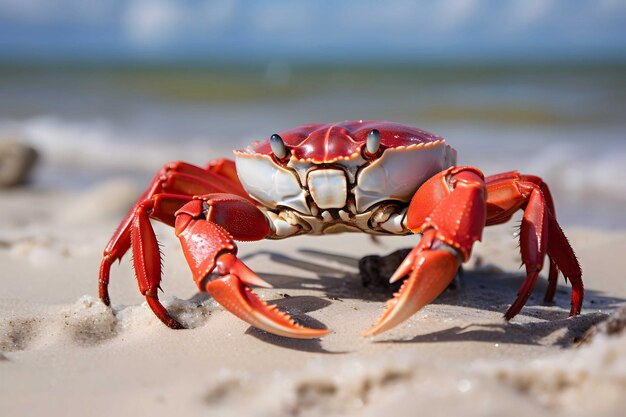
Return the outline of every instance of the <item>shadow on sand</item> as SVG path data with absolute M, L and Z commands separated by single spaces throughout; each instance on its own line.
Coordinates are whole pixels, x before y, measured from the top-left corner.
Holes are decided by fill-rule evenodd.
M 462 341 L 475 341 L 520 344 L 546 344 L 544 339 L 553 334 L 557 335 L 552 344 L 564 347 L 572 345 L 591 327 L 607 317 L 607 313 L 624 303 L 624 299 L 606 296 L 598 291 L 586 290 L 583 314 L 576 317 L 568 317 L 571 292 L 569 286 L 559 284 L 554 303 L 548 304 L 543 302 L 543 294 L 546 288 L 546 281 L 542 278 L 537 284 L 533 294 L 518 316 L 530 316 L 537 320 L 525 323 L 508 322 L 494 323 L 472 323 L 462 327 L 457 326 L 426 334 L 418 335 L 408 340 L 381 339 L 374 343 L 436 343 Z M 299 249 L 299 253 L 306 256 L 306 260 L 270 251 L 257 251 L 246 256 L 247 260 L 260 256 L 268 256 L 273 262 L 294 267 L 314 273 L 317 278 L 307 278 L 290 275 L 258 272 L 276 287 L 286 291 L 290 289 L 307 289 L 320 292 L 326 300 L 312 296 L 300 297 L 287 297 L 271 302 L 288 311 L 302 324 L 316 328 L 323 328 L 322 324 L 305 314 L 325 307 L 331 303 L 343 299 L 359 299 L 369 301 L 385 301 L 391 297 L 394 289 L 389 287 L 363 287 L 358 270 L 359 258 L 313 249 Z M 441 294 L 433 304 L 461 306 L 473 309 L 504 313 L 515 297 L 524 277 L 523 273 L 505 272 L 487 264 L 476 270 L 465 270 L 460 280 Z M 296 340 L 275 336 L 250 327 L 248 333 L 269 343 L 297 350 L 332 353 L 324 351 L 318 339 L 308 340 Z M 560 308 L 546 308 L 547 304 Z

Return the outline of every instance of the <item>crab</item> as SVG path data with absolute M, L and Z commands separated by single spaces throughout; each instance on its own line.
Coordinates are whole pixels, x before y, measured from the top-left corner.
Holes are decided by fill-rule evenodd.
M 570 315 L 580 315 L 584 291 L 581 268 L 572 248 L 556 219 L 554 203 L 547 185 L 541 178 L 512 171 L 486 177 L 476 167 L 456 166 L 456 151 L 441 137 L 407 125 L 383 121 L 348 121 L 328 124 L 309 124 L 282 131 L 234 152 L 236 160 L 216 159 L 201 167 L 178 161 L 164 166 L 120 224 L 105 249 L 99 272 L 99 296 L 105 304 L 110 305 L 108 288 L 111 265 L 130 249 L 140 292 L 158 318 L 170 328 L 179 329 L 184 326 L 168 313 L 157 297 L 161 279 L 161 256 L 151 219 L 173 226 L 198 289 L 207 291 L 221 306 L 252 326 L 280 336 L 296 338 L 319 338 L 330 330 L 309 328 L 297 323 L 286 313 L 262 300 L 249 286 L 272 287 L 238 259 L 236 241 L 246 242 L 267 239 L 281 239 L 302 234 L 317 235 L 345 232 L 359 232 L 375 235 L 401 235 L 420 234 L 421 238 L 390 278 L 390 282 L 405 279 L 377 322 L 363 335 L 377 335 L 402 323 L 441 294 L 456 275 L 461 264 L 469 260 L 474 242 L 481 239 L 483 227 L 507 222 L 519 210 L 523 211 L 519 235 L 521 256 L 526 274 L 516 299 L 504 314 L 506 320 L 513 318 L 524 306 L 532 292 L 547 255 L 550 266 L 545 301 L 553 301 L 559 270 L 572 285 Z

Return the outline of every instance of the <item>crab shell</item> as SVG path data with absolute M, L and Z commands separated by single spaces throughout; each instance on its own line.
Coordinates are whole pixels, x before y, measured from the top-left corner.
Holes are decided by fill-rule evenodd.
M 413 127 L 397 123 L 374 121 L 347 121 L 338 123 L 304 125 L 278 133 L 287 148 L 287 155 L 280 160 L 272 151 L 269 138 L 252 143 L 244 150 L 235 151 L 238 176 L 247 192 L 269 210 L 290 209 L 303 216 L 317 216 L 320 212 L 334 210 L 355 215 L 370 212 L 382 202 L 393 201 L 406 206 L 421 184 L 437 173 L 456 164 L 456 151 L 445 143 L 444 138 Z M 380 137 L 380 146 L 376 154 L 369 154 L 366 150 L 367 135 L 373 130 L 378 130 Z

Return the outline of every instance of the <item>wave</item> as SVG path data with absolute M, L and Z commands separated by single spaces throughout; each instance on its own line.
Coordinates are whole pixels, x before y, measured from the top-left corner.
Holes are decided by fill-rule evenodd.
M 490 125 L 467 126 L 441 125 L 429 129 L 442 134 L 459 152 L 459 163 L 477 166 L 487 175 L 515 169 L 540 176 L 549 183 L 561 207 L 570 205 L 562 211 L 578 211 L 577 217 L 589 216 L 584 211 L 597 211 L 597 207 L 610 208 L 611 217 L 620 217 L 619 212 L 626 201 L 626 144 L 623 127 L 609 127 L 601 129 L 594 127 L 514 127 L 507 129 Z M 205 135 L 189 134 L 175 137 L 171 133 L 127 128 L 105 120 L 72 120 L 51 116 L 45 116 L 19 120 L 0 120 L 0 137 L 15 137 L 34 146 L 43 156 L 43 167 L 34 182 L 59 185 L 68 184 L 89 185 L 105 177 L 129 175 L 144 181 L 152 175 L 162 164 L 174 160 L 183 160 L 202 165 L 212 158 L 232 156 L 231 149 L 243 147 L 253 137 L 240 137 L 233 140 L 223 140 L 228 125 Z

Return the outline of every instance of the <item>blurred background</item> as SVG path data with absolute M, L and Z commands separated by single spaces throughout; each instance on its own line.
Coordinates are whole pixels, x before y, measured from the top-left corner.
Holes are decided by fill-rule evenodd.
M 531 0 L 356 1 L 134 0 L 0 0 L 0 141 L 30 144 L 41 156 L 29 184 L 39 190 L 60 189 L 80 192 L 112 178 L 125 177 L 143 188 L 162 163 L 180 158 L 200 165 L 213 158 L 231 155 L 229 150 L 297 124 L 355 119 L 386 119 L 411 124 L 444 136 L 459 152 L 459 163 L 475 165 L 488 174 L 515 169 L 543 176 L 553 189 L 560 218 L 565 225 L 625 228 L 626 180 L 626 2 L 622 0 Z

